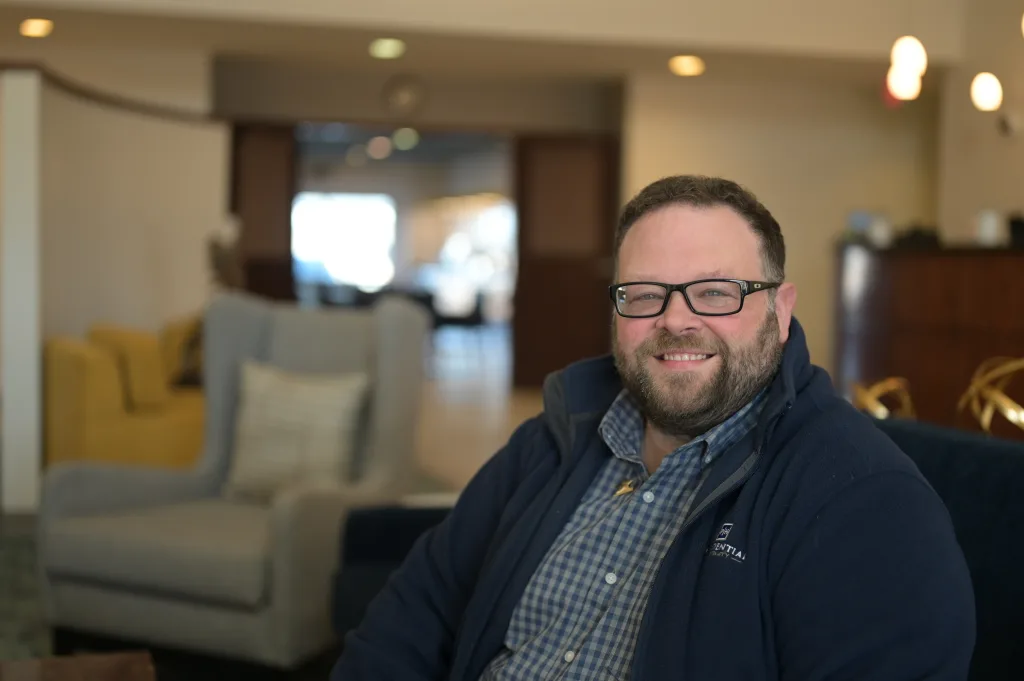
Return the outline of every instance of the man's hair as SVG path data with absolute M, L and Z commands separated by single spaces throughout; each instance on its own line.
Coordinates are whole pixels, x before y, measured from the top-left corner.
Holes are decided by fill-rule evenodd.
M 729 207 L 742 216 L 758 237 L 765 279 L 774 282 L 783 280 L 785 275 L 785 245 L 779 224 L 753 194 L 735 182 L 721 178 L 693 175 L 682 175 L 663 178 L 647 186 L 626 205 L 622 212 L 617 226 L 615 238 L 615 254 L 616 266 L 620 248 L 627 232 L 642 217 L 666 206 L 675 205 L 691 206 L 696 208 Z

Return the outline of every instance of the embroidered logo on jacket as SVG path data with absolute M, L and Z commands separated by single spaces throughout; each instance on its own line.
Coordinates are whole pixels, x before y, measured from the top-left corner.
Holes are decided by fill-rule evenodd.
M 726 542 L 733 528 L 733 523 L 724 523 L 720 529 L 714 541 L 708 549 L 707 553 L 708 557 L 726 558 L 735 562 L 742 564 L 747 556 L 745 552 L 727 543 Z

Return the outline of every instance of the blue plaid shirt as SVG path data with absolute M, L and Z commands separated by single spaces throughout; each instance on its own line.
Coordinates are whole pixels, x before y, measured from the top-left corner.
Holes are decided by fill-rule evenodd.
M 598 431 L 614 455 L 602 469 L 530 581 L 513 614 L 505 639 L 505 650 L 495 658 L 482 675 L 481 681 L 595 681 L 628 679 L 641 621 L 658 568 L 680 529 L 711 463 L 755 426 L 763 403 L 764 391 L 726 421 L 671 453 L 651 475 L 641 459 L 645 420 L 632 398 L 623 390 L 603 418 Z M 635 491 L 617 496 L 616 492 L 626 480 L 634 480 Z

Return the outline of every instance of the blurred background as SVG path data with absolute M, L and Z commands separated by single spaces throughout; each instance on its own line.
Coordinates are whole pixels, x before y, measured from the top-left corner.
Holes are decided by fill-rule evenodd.
M 1024 418 L 1010 381 L 1024 355 L 1024 151 L 1023 4 L 1006 0 L 731 0 L 727 2 L 571 0 L 333 2 L 237 0 L 26 0 L 0 5 L 0 500 L 9 527 L 35 528 L 49 471 L 66 464 L 113 465 L 165 472 L 201 471 L 211 460 L 207 318 L 212 301 L 225 294 L 249 296 L 267 309 L 356 320 L 373 382 L 388 373 L 381 360 L 391 351 L 381 310 L 382 301 L 400 300 L 426 330 L 404 335 L 407 381 L 394 390 L 414 397 L 402 467 L 416 467 L 429 487 L 395 485 L 390 496 L 428 489 L 457 493 L 522 420 L 542 410 L 540 386 L 550 371 L 609 349 L 612 236 L 617 211 L 633 193 L 662 176 L 687 172 L 726 176 L 753 190 L 781 224 L 813 362 L 828 369 L 842 394 L 879 419 L 897 415 L 988 437 L 1022 439 Z M 34 596 L 18 599 L 33 615 L 6 618 L 17 631 L 0 634 L 0 657 L 35 657 L 49 646 L 50 629 Z M 301 355 L 354 346 L 355 331 L 330 332 L 313 324 Z M 34 549 L 10 550 L 12 574 L 34 559 Z M 261 359 L 274 365 L 277 340 L 268 340 Z

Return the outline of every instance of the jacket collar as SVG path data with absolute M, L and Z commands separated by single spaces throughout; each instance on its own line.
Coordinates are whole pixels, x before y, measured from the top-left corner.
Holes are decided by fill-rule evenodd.
M 571 451 L 577 423 L 603 416 L 623 387 L 612 356 L 610 354 L 580 361 L 548 376 L 544 383 L 544 416 L 564 455 Z M 814 372 L 802 327 L 795 317 L 791 321 L 788 340 L 785 345 L 778 372 L 769 387 L 761 419 L 756 430 L 762 437 L 769 423 L 783 410 L 795 400 L 797 394 L 811 379 Z

